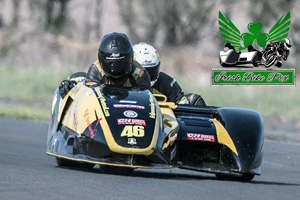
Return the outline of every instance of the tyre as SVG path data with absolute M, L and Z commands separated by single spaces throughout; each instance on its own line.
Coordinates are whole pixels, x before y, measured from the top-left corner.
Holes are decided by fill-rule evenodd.
M 57 157 L 56 158 L 56 162 L 57 166 L 62 167 L 70 167 L 81 168 L 90 169 L 94 167 L 96 165 L 92 163 L 87 163 L 83 162 L 83 163 L 70 160 Z
M 239 179 L 240 181 L 245 182 L 251 181 L 254 177 L 256 175 L 252 174 L 243 174 Z
M 255 67 L 258 67 L 259 66 L 259 62 L 255 61 L 253 63 L 252 61 L 252 65 Z
M 273 65 L 274 65 L 277 60 L 277 56 L 273 55 L 270 55 L 266 60 L 264 63 L 265 67 L 267 68 Z
M 217 178 L 217 179 L 222 180 L 231 180 L 236 181 L 247 182 L 251 181 L 254 177 L 256 175 L 252 174 L 243 174 L 240 176 L 227 175 L 223 174 L 215 174 Z
M 100 169 L 102 173 L 110 174 L 125 175 L 130 175 L 132 174 L 134 170 L 133 168 L 125 167 L 110 166 L 108 165 L 100 165 Z

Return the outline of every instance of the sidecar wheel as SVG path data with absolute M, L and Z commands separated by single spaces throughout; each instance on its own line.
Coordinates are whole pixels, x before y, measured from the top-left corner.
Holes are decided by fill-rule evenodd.
M 132 174 L 134 170 L 133 168 L 125 167 L 110 166 L 108 165 L 100 165 L 100 169 L 102 173 L 110 174 L 125 175 L 130 175 Z

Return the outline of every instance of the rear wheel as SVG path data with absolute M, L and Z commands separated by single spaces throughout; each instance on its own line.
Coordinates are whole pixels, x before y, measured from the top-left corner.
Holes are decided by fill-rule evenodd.
M 241 176 L 239 180 L 245 182 L 251 181 L 254 177 L 256 175 L 252 174 L 243 174 L 242 177 Z
M 56 160 L 57 166 L 62 167 L 72 167 L 83 168 L 90 169 L 94 167 L 96 165 L 92 163 L 87 163 L 83 162 L 83 163 L 70 160 L 57 157 L 56 156 Z
M 258 67 L 259 65 L 260 64 L 256 61 L 253 61 L 252 64 L 254 67 Z
M 216 174 L 217 179 L 222 180 L 231 180 L 245 182 L 251 181 L 254 177 L 256 175 L 252 174 L 243 174 L 240 176 L 227 175 L 223 174 Z
M 120 167 L 114 166 L 104 165 L 100 165 L 100 169 L 102 172 L 103 173 L 110 174 L 127 175 L 131 175 L 133 173 L 134 169 L 129 167 Z

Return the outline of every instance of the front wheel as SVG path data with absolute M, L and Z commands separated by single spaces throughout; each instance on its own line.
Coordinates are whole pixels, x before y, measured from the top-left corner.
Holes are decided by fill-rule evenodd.
M 217 179 L 222 180 L 232 180 L 236 181 L 247 182 L 251 181 L 254 177 L 256 175 L 252 174 L 243 174 L 240 176 L 236 176 L 221 174 L 215 174 L 217 178 Z
M 83 163 L 70 160 L 57 157 L 56 158 L 56 162 L 57 166 L 62 167 L 70 167 L 81 168 L 90 169 L 94 167 L 96 165 L 92 163 Z
M 265 60 L 264 64 L 266 68 L 270 67 L 270 66 L 274 65 L 277 60 L 277 56 L 273 55 L 271 55 Z
M 102 172 L 103 173 L 109 174 L 126 175 L 131 175 L 133 173 L 134 169 L 129 167 L 120 167 L 114 166 L 104 165 L 100 165 L 100 169 Z

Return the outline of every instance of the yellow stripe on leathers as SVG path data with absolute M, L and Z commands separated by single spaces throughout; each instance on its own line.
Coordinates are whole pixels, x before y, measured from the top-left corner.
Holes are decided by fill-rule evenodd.
M 98 119 L 101 126 L 103 130 L 104 135 L 110 150 L 117 153 L 128 154 L 148 155 L 152 154 L 156 145 L 158 136 L 159 118 L 156 118 L 154 131 L 152 140 L 150 144 L 147 148 L 140 149 L 136 148 L 128 148 L 120 146 L 117 144 L 113 137 L 110 129 L 102 109 L 97 98 L 97 97 L 92 89 L 83 85 L 81 82 L 77 85 L 79 86 L 77 90 L 70 91 L 66 97 L 60 102 L 59 109 L 61 111 L 69 95 L 74 100 L 67 112 L 67 113 L 63 121 L 63 124 L 74 131 L 80 134 L 84 132 L 89 125 Z M 95 117 L 97 113 L 97 118 Z
M 218 120 L 214 118 L 215 119 L 210 119 L 214 124 L 216 128 L 218 142 L 225 145 L 231 149 L 237 156 L 238 154 L 238 153 L 234 144 L 230 136 L 224 127 Z

